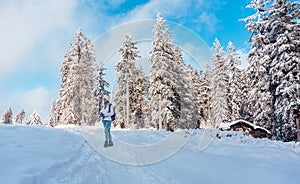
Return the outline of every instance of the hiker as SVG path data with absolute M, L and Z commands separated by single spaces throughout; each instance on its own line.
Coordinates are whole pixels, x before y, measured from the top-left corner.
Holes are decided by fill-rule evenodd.
M 104 95 L 103 99 L 104 103 L 100 113 L 101 115 L 104 128 L 105 136 L 105 140 L 104 147 L 113 146 L 112 138 L 111 136 L 110 129 L 112 121 L 112 117 L 114 114 L 114 108 L 110 102 L 110 99 L 108 95 Z

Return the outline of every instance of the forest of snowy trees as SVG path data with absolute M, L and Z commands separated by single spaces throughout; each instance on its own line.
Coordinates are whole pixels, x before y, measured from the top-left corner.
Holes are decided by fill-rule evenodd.
M 5 112 L 3 113 L 1 121 L 2 124 L 9 124 L 26 125 L 43 125 L 42 121 L 40 117 L 35 110 L 30 116 L 30 120 L 26 119 L 26 114 L 24 110 L 25 109 L 21 109 L 18 113 L 15 118 L 15 121 L 13 121 L 13 112 L 11 108 L 10 108 Z
M 297 123 L 299 127 L 300 111 L 300 15 L 299 2 L 292 2 L 284 0 L 253 0 L 247 7 L 256 10 L 254 14 L 242 19 L 251 35 L 249 39 L 250 49 L 248 56 L 249 65 L 245 68 L 240 67 L 241 59 L 232 42 L 228 42 L 225 50 L 217 38 L 213 44 L 213 54 L 209 65 L 202 71 L 195 69 L 184 60 L 182 50 L 173 43 L 172 32 L 159 12 L 154 26 L 152 43 L 148 58 L 150 66 L 150 73 L 147 77 L 141 68 L 137 67 L 136 61 L 141 57 L 133 35 L 129 34 L 124 35 L 124 41 L 119 51 L 120 59 L 115 67 L 117 87 L 117 91 L 113 94 L 112 99 L 117 115 L 113 125 L 123 128 L 151 128 L 164 129 L 172 131 L 179 128 L 184 129 L 205 128 L 217 128 L 220 123 L 225 123 L 240 119 L 246 120 L 270 131 L 273 139 L 285 141 L 297 140 Z M 55 126 L 59 124 L 93 125 L 100 120 L 99 113 L 103 95 L 111 93 L 107 90 L 110 84 L 105 80 L 105 70 L 103 63 L 96 64 L 95 51 L 91 42 L 79 28 L 75 35 L 75 41 L 70 43 L 70 48 L 65 55 L 61 70 L 61 83 L 58 99 L 53 101 L 50 113 L 49 126 Z M 2 123 L 8 124 L 12 123 L 12 114 L 11 109 L 3 114 Z M 24 110 L 17 114 L 16 122 L 23 125 L 25 114 Z M 39 116 L 34 112 L 33 119 L 25 124 L 40 124 Z

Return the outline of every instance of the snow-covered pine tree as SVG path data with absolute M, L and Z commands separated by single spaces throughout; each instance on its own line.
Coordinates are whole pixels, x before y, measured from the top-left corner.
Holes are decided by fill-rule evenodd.
M 249 114 L 247 110 L 247 102 L 249 94 L 250 88 L 249 89 L 249 84 L 246 69 L 240 69 L 238 70 L 237 71 L 236 78 L 240 80 L 237 81 L 237 83 L 239 86 L 239 90 L 237 94 L 239 94 L 240 104 L 239 103 L 240 112 L 239 112 L 241 119 L 243 119 L 251 122 L 249 118 L 250 118 Z
M 211 111 L 210 126 L 213 128 L 218 128 L 219 124 L 228 120 L 229 113 L 228 108 L 227 95 L 228 85 L 228 81 L 227 69 L 225 64 L 226 60 L 226 56 L 224 52 L 218 39 L 216 38 L 214 43 L 214 47 L 215 53 L 212 58 L 213 64 L 214 62 L 214 67 L 212 72 L 211 91 Z
M 130 91 L 130 98 L 131 107 L 131 117 L 133 122 L 134 128 L 142 128 L 146 127 L 148 123 L 147 124 L 148 108 L 147 110 L 148 105 L 148 101 L 146 99 L 145 100 L 147 87 L 146 82 L 146 78 L 142 70 L 142 68 L 133 68 L 132 72 L 133 80 L 134 80 L 131 86 L 132 88 Z
M 180 97 L 178 89 L 178 75 L 175 71 L 179 68 L 174 60 L 174 45 L 168 28 L 165 24 L 165 21 L 158 12 L 156 22 L 153 29 L 154 36 L 151 49 L 149 53 L 150 73 L 150 87 L 149 91 L 150 107 L 150 111 L 152 112 L 151 119 L 152 117 L 151 124 L 159 129 L 165 128 L 169 130 L 175 129 L 177 125 L 176 124 L 180 116 L 181 111 L 180 108 Z
M 275 110 L 276 130 L 278 138 L 285 141 L 297 140 L 296 118 L 299 118 L 300 104 L 300 36 L 300 11 L 299 2 L 292 2 L 285 0 L 274 0 L 271 6 L 268 10 L 268 15 L 265 27 L 266 27 L 265 46 L 269 56 L 271 64 L 270 66 L 271 84 L 271 91 L 275 98 L 275 105 L 274 103 Z
M 82 37 L 84 45 L 83 44 L 82 52 L 82 56 L 83 58 L 81 62 L 79 62 L 80 66 L 81 76 L 80 84 L 81 94 L 82 97 L 81 102 L 82 120 L 83 124 L 92 125 L 94 125 L 97 119 L 99 114 L 96 97 L 95 94 L 95 81 L 96 77 L 95 74 L 96 70 L 95 63 L 96 61 L 94 47 L 90 40 L 91 39 L 89 39 L 83 35 L 82 31 L 80 28 L 81 31 L 78 36 L 79 38 Z
M 75 65 L 75 64 L 72 59 L 71 53 L 70 49 L 65 56 L 65 58 L 61 68 L 62 78 L 61 89 L 60 87 L 59 93 L 59 97 L 57 105 L 57 109 L 58 119 L 59 124 L 78 124 L 78 123 L 75 117 L 75 111 L 73 110 L 74 102 L 73 98 L 75 94 L 75 89 L 74 91 L 75 86 L 74 69 L 73 65 Z
M 176 47 L 174 50 L 174 62 L 176 63 L 174 69 L 173 73 L 177 73 L 176 80 L 177 78 L 176 90 L 178 91 L 179 97 L 180 118 L 178 118 L 176 123 L 176 127 L 185 129 L 196 128 L 198 120 L 197 101 L 196 96 L 197 98 L 197 93 L 195 85 L 196 82 L 194 76 L 194 71 L 191 65 L 189 65 L 185 66 L 180 48 Z
M 22 124 L 20 125 L 25 124 L 25 120 L 24 122 L 26 114 L 24 110 L 25 109 L 21 109 L 18 114 L 17 114 L 15 123 L 18 124 Z
M 42 121 L 37 112 L 35 111 L 31 114 L 31 118 L 29 122 L 27 123 L 30 125 L 43 125 Z
M 255 14 L 243 19 L 246 23 L 247 30 L 252 33 L 249 41 L 251 42 L 251 49 L 248 54 L 248 59 L 250 64 L 247 70 L 247 74 L 248 73 L 251 91 L 249 93 L 249 98 L 247 101 L 248 106 L 247 108 L 253 119 L 254 123 L 267 129 L 271 131 L 274 129 L 274 96 L 271 91 L 271 79 L 270 72 L 271 64 L 269 55 L 269 51 L 265 47 L 267 38 L 266 33 L 267 13 L 269 6 L 270 0 L 252 0 L 251 4 L 246 7 L 248 8 L 252 8 L 256 10 Z M 273 131 L 273 136 L 276 133 Z
M 198 123 L 199 117 L 200 116 L 198 110 L 199 104 L 197 99 L 198 93 L 197 89 L 199 82 L 197 76 L 195 75 L 195 71 L 193 67 L 189 64 L 188 63 L 185 67 L 185 71 L 186 77 L 181 79 L 185 84 L 184 91 L 181 91 L 180 97 L 181 105 L 181 119 L 183 119 L 187 122 L 185 128 L 190 129 L 194 129 L 199 127 Z
M 117 120 L 122 128 L 126 127 L 127 128 L 131 127 L 132 128 L 137 128 L 138 121 L 142 121 L 140 108 L 138 109 L 139 104 L 138 99 L 140 99 L 143 94 L 139 94 L 140 91 L 143 91 L 143 87 L 140 85 L 144 79 L 142 79 L 142 70 L 138 71 L 135 65 L 136 59 L 140 57 L 139 52 L 136 46 L 136 43 L 132 41 L 131 35 L 125 34 L 125 40 L 123 46 L 119 51 L 121 58 L 116 67 L 118 89 L 114 98 L 115 108 L 118 115 Z
M 101 107 L 103 102 L 103 96 L 105 95 L 109 95 L 110 93 L 107 89 L 110 85 L 105 79 L 104 81 L 104 76 L 106 75 L 104 71 L 108 69 L 104 68 L 103 64 L 100 62 L 99 66 L 96 66 L 97 75 L 96 78 L 96 85 L 95 94 L 97 102 L 97 112 L 99 112 L 101 111 Z M 97 114 L 99 114 L 98 116 L 100 119 L 100 113 Z
M 197 112 L 197 128 L 200 128 L 200 123 L 202 119 L 202 107 L 201 109 L 202 96 L 200 92 L 201 90 L 201 76 L 199 75 L 202 75 L 202 70 L 200 70 L 194 69 L 192 80 L 194 84 L 194 89 L 195 87 L 196 94 L 195 98 L 196 102 L 195 101 Z
M 2 124 L 12 124 L 13 122 L 13 113 L 11 108 L 10 108 L 5 112 L 3 113 L 1 121 Z
M 50 113 L 48 125 L 52 127 L 56 127 L 54 126 L 58 125 L 58 116 L 59 118 L 58 109 L 57 111 L 58 105 L 57 100 L 53 100 L 52 103 L 50 111 Z
M 62 124 L 75 124 L 80 125 L 84 124 L 89 125 L 94 125 L 96 118 L 97 112 L 97 108 L 94 85 L 95 78 L 94 73 L 95 68 L 94 66 L 95 58 L 94 53 L 93 46 L 88 38 L 84 36 L 81 29 L 79 28 L 75 35 L 75 41 L 70 43 L 71 48 L 68 51 L 65 57 L 65 60 L 62 66 L 62 82 L 60 92 L 60 97 L 58 101 L 58 105 L 59 123 Z
M 229 79 L 228 84 L 228 95 L 227 95 L 230 118 L 231 121 L 239 119 L 241 119 L 241 115 L 240 113 L 242 105 L 242 95 L 243 97 L 242 90 L 242 81 L 241 79 L 242 75 L 241 71 L 237 66 L 241 64 L 240 57 L 238 53 L 236 51 L 234 46 L 231 40 L 228 44 L 227 49 L 227 54 L 226 63 L 228 70 L 228 75 Z
M 198 90 L 199 96 L 199 100 L 198 98 L 200 110 L 200 123 L 201 127 L 207 127 L 210 125 L 208 124 L 210 117 L 210 112 L 211 104 L 210 106 L 211 100 L 211 75 L 212 71 L 208 64 L 206 67 L 205 71 L 201 71 L 200 70 L 199 92 Z

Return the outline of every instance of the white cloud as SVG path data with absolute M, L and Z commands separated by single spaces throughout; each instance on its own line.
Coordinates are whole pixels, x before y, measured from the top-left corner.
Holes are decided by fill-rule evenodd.
M 189 14 L 189 10 L 192 3 L 192 1 L 180 0 L 165 1 L 157 0 L 154 0 L 150 1 L 146 4 L 137 7 L 129 13 L 129 15 L 123 20 L 125 21 L 129 21 L 143 19 L 151 19 L 156 18 L 156 13 L 161 12 L 163 16 L 164 17 L 169 17 L 178 18 L 183 17 Z
M 72 21 L 72 12 L 77 3 L 76 0 L 52 1 L 54 0 L 32 1 L 22 1 L 14 0 L 12 1 L 5 1 L 0 4 L 0 20 L 1 24 L 0 35 L 0 50 L 1 54 L 0 71 L 0 80 L 4 79 L 13 72 L 15 72 L 23 66 L 27 66 L 36 63 L 30 63 L 34 60 L 30 59 L 25 60 L 29 55 L 33 54 L 32 51 L 42 46 L 46 48 L 48 43 L 51 43 L 51 36 L 55 36 L 55 32 L 63 32 L 69 29 L 74 21 Z
M 13 0 L 11 1 L 0 1 L 0 20 L 1 24 L 0 35 L 0 51 L 1 55 L 0 68 L 0 86 L 2 81 L 13 77 L 16 72 L 21 73 L 25 71 L 24 77 L 29 74 L 32 75 L 38 71 L 46 71 L 51 75 L 55 73 L 59 74 L 59 67 L 63 60 L 63 55 L 66 51 L 67 43 L 74 33 L 79 21 L 75 19 L 74 14 L 79 0 L 66 0 L 62 1 L 54 0 L 32 1 L 25 1 Z M 20 87 L 12 87 L 14 83 L 5 87 L 16 89 L 16 91 L 5 90 L 5 92 L 1 91 L 0 106 L 0 113 L 4 113 L 10 106 L 13 110 L 15 116 L 21 108 L 26 111 L 28 120 L 30 118 L 30 114 L 35 110 L 41 117 L 44 122 L 48 121 L 49 112 L 52 99 L 56 96 L 58 92 L 53 90 L 48 91 L 45 87 L 32 86 L 34 87 L 25 91 Z M 44 85 L 47 86 L 47 80 Z
M 157 0 L 153 0 L 145 4 L 137 7 L 133 10 L 124 18 L 123 22 L 145 19 L 156 19 L 156 15 L 159 11 L 163 17 L 169 21 L 176 21 L 177 23 L 185 25 L 186 23 L 189 27 L 193 27 L 193 29 L 215 33 L 218 26 L 219 21 L 215 14 L 215 10 L 219 8 L 219 4 L 218 0 L 207 1 L 201 0 L 192 0 L 188 1 L 184 0 L 177 0 L 165 1 Z
M 214 33 L 216 30 L 216 26 L 218 22 L 218 20 L 215 15 L 216 14 L 206 12 L 202 12 L 199 17 L 198 20 L 199 23 L 203 25 L 203 26 L 202 30 L 204 28 L 208 31 Z
M 44 87 L 37 87 L 37 88 L 26 91 L 20 94 L 13 94 L 9 95 L 2 99 L 0 99 L 1 100 L 1 104 L 0 108 L 1 112 L 2 113 L 11 107 L 13 111 L 13 115 L 15 119 L 16 114 L 22 109 L 24 109 L 26 113 L 26 117 L 29 121 L 30 117 L 30 116 L 33 111 L 36 111 L 45 123 L 48 121 L 49 112 L 51 107 L 50 106 L 51 102 L 54 97 L 50 91 L 49 91 Z

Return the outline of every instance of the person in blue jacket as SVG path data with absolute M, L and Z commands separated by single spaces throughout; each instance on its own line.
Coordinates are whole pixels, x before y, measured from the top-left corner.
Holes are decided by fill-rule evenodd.
M 110 99 L 108 95 L 104 95 L 103 99 L 104 103 L 100 113 L 101 113 L 102 121 L 104 128 L 105 136 L 105 140 L 104 147 L 113 146 L 112 138 L 111 135 L 110 131 L 112 120 L 112 118 L 111 118 L 114 114 L 114 108 L 112 104 L 110 103 Z

